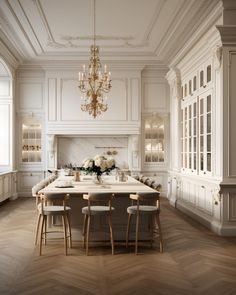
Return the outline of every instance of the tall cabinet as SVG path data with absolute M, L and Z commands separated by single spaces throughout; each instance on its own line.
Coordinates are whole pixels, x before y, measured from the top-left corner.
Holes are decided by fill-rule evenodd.
M 223 174 L 222 164 L 223 160 L 223 136 L 222 132 L 223 120 L 223 99 L 222 95 L 223 91 L 222 86 L 222 50 L 217 29 L 214 27 L 205 34 L 168 73 L 168 79 L 171 90 L 171 117 L 174 121 L 171 127 L 171 146 L 177 147 L 178 153 L 177 152 L 178 159 L 173 153 L 172 158 L 178 166 L 174 165 L 170 168 L 168 182 L 168 196 L 170 203 L 199 221 L 211 229 L 220 234 L 227 235 L 228 229 L 224 228 L 223 223 L 223 216 L 226 212 L 226 208 L 223 204 L 220 186 L 222 180 Z M 173 107 L 178 105 L 178 109 Z
M 162 185 L 162 194 L 166 196 L 167 190 L 167 172 L 169 165 L 169 152 L 168 148 L 169 144 L 169 88 L 165 77 L 167 70 L 166 68 L 161 68 L 157 67 L 154 72 L 153 66 L 150 70 L 148 67 L 142 72 L 142 141 L 142 168 L 141 173 L 147 176 L 150 176 Z
M 18 191 L 20 196 L 27 196 L 31 195 L 32 186 L 44 178 L 45 174 L 45 147 L 44 101 L 44 73 L 38 72 L 35 73 L 31 71 L 24 71 L 23 73 L 19 72 L 17 78 L 17 91 L 18 95 L 17 102 L 17 124 L 16 128 L 18 131 L 18 139 L 17 137 L 18 147 L 17 159 L 18 167 Z

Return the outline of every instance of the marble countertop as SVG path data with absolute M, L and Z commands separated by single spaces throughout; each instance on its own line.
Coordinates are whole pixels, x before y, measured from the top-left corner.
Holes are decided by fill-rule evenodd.
M 73 181 L 74 178 L 70 176 L 63 176 L 65 177 L 60 177 L 40 191 L 39 193 L 59 193 L 80 194 L 92 192 L 109 192 L 117 194 L 127 193 L 146 192 L 156 192 L 155 190 L 140 182 L 131 177 L 128 177 L 127 182 L 122 182 L 116 181 L 114 176 L 103 176 L 103 184 L 98 184 L 94 183 L 93 178 L 86 176 L 82 176 L 80 182 Z

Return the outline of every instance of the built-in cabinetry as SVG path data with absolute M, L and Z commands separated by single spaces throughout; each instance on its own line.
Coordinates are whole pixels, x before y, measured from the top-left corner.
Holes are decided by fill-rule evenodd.
M 213 134 L 212 126 L 213 116 L 212 116 L 214 100 L 213 95 L 212 64 L 212 60 L 210 59 L 197 68 L 183 80 L 182 86 L 181 115 L 181 145 L 182 149 L 181 154 L 181 170 L 182 174 L 180 182 L 180 192 L 178 196 L 178 206 L 187 207 L 189 206 L 198 211 L 198 216 L 205 213 L 205 219 L 213 217 L 214 213 L 214 200 L 219 191 L 218 181 L 214 181 L 212 152 Z M 213 178 L 208 178 L 213 176 Z
M 18 190 L 20 196 L 27 196 L 31 194 L 31 190 L 34 185 L 42 179 L 44 178 L 44 156 L 42 146 L 44 143 L 42 134 L 43 130 L 43 118 L 41 115 L 21 114 L 19 117 L 18 133 L 19 137 L 19 143 L 18 164 L 19 168 L 18 177 Z
M 165 122 L 164 118 L 156 114 L 150 114 L 152 115 L 147 115 L 143 117 L 144 125 L 144 163 L 153 163 L 155 164 L 165 162 Z
M 16 189 L 17 189 L 16 185 L 17 181 L 17 172 L 15 171 L 13 172 L 9 172 L 1 173 L 0 176 L 0 202 L 1 202 L 9 198 L 11 198 L 13 199 L 17 197 L 17 193 Z
M 208 62 L 201 67 L 193 74 L 183 82 L 182 87 L 181 118 L 181 144 L 182 148 L 181 159 L 182 157 L 181 165 L 181 169 L 183 173 L 199 175 L 206 175 L 210 176 L 212 173 L 212 92 L 212 66 L 210 62 Z
M 31 123 L 33 122 L 29 123 L 23 123 L 22 126 L 22 157 L 21 155 L 22 162 L 32 163 L 37 162 L 41 162 L 42 160 L 42 154 L 41 147 L 42 143 L 41 142 L 42 138 L 41 133 L 42 133 L 42 129 L 41 124 L 37 123 Z

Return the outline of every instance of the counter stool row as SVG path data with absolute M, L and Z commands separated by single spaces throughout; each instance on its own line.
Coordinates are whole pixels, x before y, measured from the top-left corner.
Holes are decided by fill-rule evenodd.
M 48 234 L 50 233 L 47 228 L 47 221 L 48 217 L 54 218 L 56 216 L 61 216 L 62 218 L 65 252 L 66 256 L 68 252 L 68 246 L 72 248 L 71 231 L 69 213 L 71 209 L 68 205 L 69 195 L 67 194 L 46 194 L 40 196 L 40 201 L 37 206 L 38 214 L 38 218 L 36 227 L 35 244 L 37 244 L 39 237 L 39 254 L 42 255 L 42 243 L 46 244 Z M 130 194 L 130 198 L 133 204 L 127 208 L 128 217 L 128 221 L 126 235 L 126 248 L 129 244 L 129 240 L 130 228 L 132 216 L 136 215 L 135 246 L 135 254 L 138 254 L 139 229 L 140 225 L 140 215 L 148 215 L 151 220 L 152 237 L 151 238 L 151 246 L 154 239 L 155 228 L 158 227 L 160 246 L 160 252 L 163 252 L 163 245 L 160 218 L 160 207 L 159 192 L 152 192 L 148 193 L 140 193 Z M 114 244 L 112 223 L 111 216 L 112 218 L 112 213 L 115 209 L 112 205 L 112 199 L 115 194 L 107 193 L 90 193 L 83 195 L 83 199 L 87 200 L 88 204 L 87 206 L 82 208 L 82 212 L 84 216 L 83 229 L 82 233 L 83 237 L 83 243 L 87 256 L 89 253 L 89 241 L 91 217 L 97 215 L 101 216 L 103 215 L 107 217 L 109 227 L 112 252 L 114 255 Z

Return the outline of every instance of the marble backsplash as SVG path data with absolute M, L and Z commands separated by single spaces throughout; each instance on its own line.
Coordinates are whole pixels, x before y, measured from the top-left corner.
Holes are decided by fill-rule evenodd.
M 113 157 L 116 161 L 116 166 L 122 169 L 129 169 L 128 162 L 128 137 L 58 137 L 57 144 L 57 158 L 58 168 L 60 168 L 71 163 L 74 166 L 80 166 L 85 158 L 92 158 L 98 154 L 103 155 L 107 157 Z

